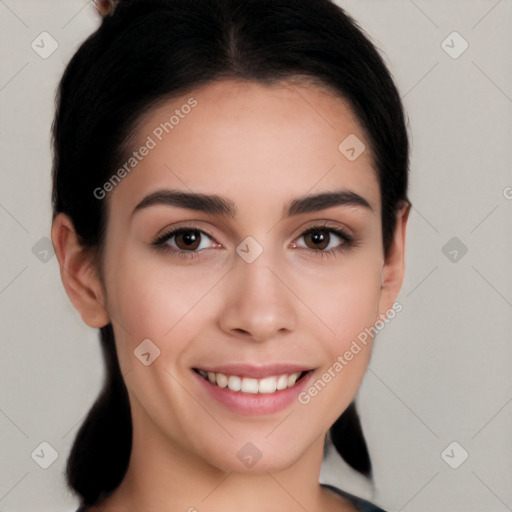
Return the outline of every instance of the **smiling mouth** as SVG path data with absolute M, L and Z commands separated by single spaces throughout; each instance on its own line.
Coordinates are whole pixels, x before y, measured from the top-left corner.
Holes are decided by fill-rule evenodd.
M 193 368 L 193 370 L 209 382 L 214 385 L 221 388 L 226 388 L 232 391 L 253 394 L 268 394 L 287 389 L 292 387 L 306 375 L 313 371 L 311 370 L 265 377 L 260 379 L 247 377 L 243 377 L 236 375 L 228 375 L 221 373 L 211 372 L 207 372 L 201 369 Z

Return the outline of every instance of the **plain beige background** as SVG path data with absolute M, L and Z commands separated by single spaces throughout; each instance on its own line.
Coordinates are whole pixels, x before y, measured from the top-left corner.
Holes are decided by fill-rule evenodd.
M 389 511 L 504 512 L 512 510 L 512 372 L 512 227 L 512 169 L 510 156 L 512 120 L 512 0 L 350 0 L 337 2 L 358 21 L 382 52 L 396 80 L 408 114 L 412 144 L 410 196 L 414 206 L 409 222 L 406 278 L 399 300 L 404 310 L 378 335 L 372 360 L 359 395 L 359 407 L 374 466 L 375 480 L 373 488 L 330 452 L 320 479 L 372 500 Z M 0 98 L 2 133 L 1 145 L 0 232 L 2 247 L 0 273 L 0 315 L 2 330 L 0 369 L 0 511 L 75 511 L 77 502 L 64 486 L 64 465 L 79 424 L 98 393 L 103 372 L 97 332 L 84 325 L 68 299 L 61 284 L 57 261 L 47 244 L 50 233 L 51 156 L 49 132 L 52 119 L 55 88 L 67 62 L 78 46 L 100 23 L 91 3 L 84 0 L 0 0 L 1 59 Z M 53 454 L 45 442 L 55 450 L 56 460 L 45 470 L 37 453 Z M 52 38 L 58 46 L 50 56 Z

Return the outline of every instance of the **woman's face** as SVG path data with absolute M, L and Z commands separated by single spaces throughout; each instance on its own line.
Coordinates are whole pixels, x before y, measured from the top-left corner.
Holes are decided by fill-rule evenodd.
M 227 471 L 256 472 L 288 467 L 324 436 L 328 429 L 354 398 L 370 358 L 372 340 L 367 331 L 392 307 L 397 291 L 397 282 L 387 288 L 386 282 L 397 277 L 385 265 L 382 244 L 380 191 L 366 139 L 354 115 L 343 101 L 319 89 L 295 85 L 263 86 L 258 84 L 226 81 L 209 85 L 159 107 L 146 116 L 137 131 L 136 154 L 125 166 L 126 176 L 102 199 L 110 203 L 103 271 L 107 310 L 114 329 L 120 364 L 130 396 L 135 434 L 160 442 L 163 450 L 182 453 Z M 309 372 L 289 388 L 296 372 Z M 219 385 L 207 381 L 197 370 L 210 374 Z

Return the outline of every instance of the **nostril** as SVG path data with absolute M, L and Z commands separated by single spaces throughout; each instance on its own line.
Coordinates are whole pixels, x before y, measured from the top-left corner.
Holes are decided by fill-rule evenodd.
M 234 331 L 238 332 L 236 333 L 240 333 L 245 335 L 249 335 L 249 332 L 239 328 L 234 329 Z

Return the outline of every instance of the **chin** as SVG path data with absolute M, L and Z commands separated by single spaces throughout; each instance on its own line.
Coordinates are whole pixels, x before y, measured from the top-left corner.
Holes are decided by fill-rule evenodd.
M 264 441 L 258 442 L 255 435 L 255 442 L 247 441 L 234 441 L 230 447 L 221 447 L 220 452 L 212 454 L 207 462 L 213 465 L 224 471 L 242 474 L 264 475 L 270 473 L 282 471 L 294 466 L 303 455 L 307 447 L 300 451 L 300 445 L 295 438 L 289 447 L 279 440 L 276 439 L 274 443 L 265 438 Z M 287 437 L 291 442 L 292 440 L 288 435 Z

